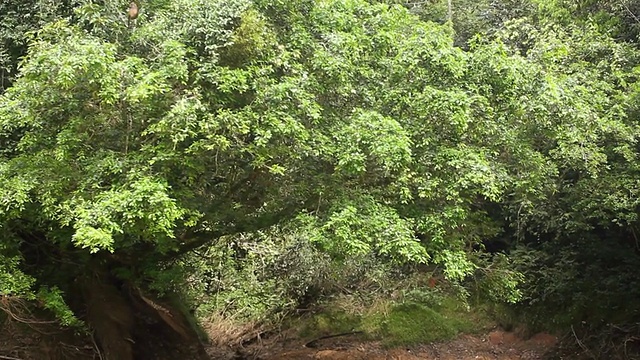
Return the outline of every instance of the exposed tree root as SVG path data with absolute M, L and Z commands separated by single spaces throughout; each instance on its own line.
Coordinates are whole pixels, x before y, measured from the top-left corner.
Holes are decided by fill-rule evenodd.
M 640 358 L 640 323 L 627 323 L 625 324 L 604 324 L 597 326 L 572 327 L 570 332 L 562 341 L 560 352 L 567 355 L 572 355 L 579 354 L 583 357 L 589 359 L 636 359 Z

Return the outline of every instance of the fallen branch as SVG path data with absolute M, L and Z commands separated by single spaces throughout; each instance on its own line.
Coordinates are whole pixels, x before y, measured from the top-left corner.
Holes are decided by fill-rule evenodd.
M 0 355 L 0 359 L 7 360 L 23 360 L 18 358 L 8 356 Z
M 303 345 L 303 347 L 311 348 L 315 348 L 316 346 L 316 342 L 320 341 L 321 340 L 339 337 L 358 334 L 362 334 L 364 332 L 362 331 L 350 331 L 352 332 L 348 332 L 332 335 L 331 335 L 320 337 L 311 341 L 310 341 Z
M 571 328 L 574 338 L 579 346 L 582 348 L 587 355 L 595 360 L 597 360 L 597 359 L 588 348 L 587 346 L 583 344 L 583 343 L 578 337 L 574 329 L 573 325 L 572 324 Z

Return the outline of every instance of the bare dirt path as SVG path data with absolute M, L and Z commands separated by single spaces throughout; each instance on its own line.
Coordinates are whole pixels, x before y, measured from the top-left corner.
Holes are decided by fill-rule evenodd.
M 557 340 L 551 335 L 542 333 L 525 340 L 510 332 L 496 330 L 484 335 L 462 335 L 452 341 L 409 348 L 386 349 L 378 342 L 369 342 L 360 340 L 355 336 L 348 336 L 317 341 L 314 348 L 304 347 L 304 342 L 292 340 L 271 344 L 255 344 L 237 351 L 223 353 L 220 349 L 211 349 L 210 355 L 212 359 L 296 360 L 312 359 L 323 360 L 510 360 L 523 359 L 530 360 L 543 359 L 545 353 L 552 349 Z

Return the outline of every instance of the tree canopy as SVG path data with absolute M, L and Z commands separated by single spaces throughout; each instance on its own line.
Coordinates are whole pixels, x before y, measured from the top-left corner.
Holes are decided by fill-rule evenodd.
M 488 242 L 505 237 L 510 245 L 576 246 L 590 254 L 600 251 L 599 240 L 610 239 L 624 249 L 637 243 L 640 161 L 638 157 L 638 47 L 634 19 L 635 3 L 595 5 L 591 2 L 503 1 L 477 4 L 482 15 L 454 2 L 453 21 L 443 22 L 436 6 L 357 0 L 287 1 L 151 0 L 142 2 L 138 19 L 126 19 L 127 1 L 32 2 L 6 1 L 0 5 L 0 32 L 6 40 L 0 51 L 1 88 L 0 118 L 0 296 L 30 299 L 53 297 L 80 310 L 71 298 L 78 280 L 101 274 L 144 289 L 161 278 L 167 262 L 195 249 L 213 245 L 223 236 L 260 231 L 285 222 L 306 229 L 310 243 L 337 258 L 367 253 L 395 264 L 438 264 L 450 280 L 463 281 L 478 269 L 478 255 Z M 503 300 L 516 301 L 527 295 L 518 288 L 518 276 L 507 280 Z M 24 13 L 31 15 L 29 22 L 16 26 Z M 598 6 L 597 16 L 588 16 L 590 8 Z

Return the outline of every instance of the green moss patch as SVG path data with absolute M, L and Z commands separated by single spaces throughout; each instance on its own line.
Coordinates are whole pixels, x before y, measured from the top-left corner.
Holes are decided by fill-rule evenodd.
M 409 346 L 448 340 L 462 333 L 476 333 L 486 330 L 494 324 L 483 309 L 471 309 L 462 301 L 454 297 L 446 297 L 439 302 L 430 306 L 419 302 L 407 302 L 397 303 L 390 301 L 380 301 L 358 313 L 329 305 L 326 310 L 304 318 L 298 318 L 292 326 L 296 328 L 301 337 L 308 339 L 329 335 L 344 333 L 354 331 L 361 331 L 364 337 L 374 340 L 380 340 L 387 347 Z
M 341 311 L 328 311 L 315 314 L 308 318 L 299 319 L 298 323 L 293 325 L 298 328 L 298 331 L 301 337 L 308 339 L 324 336 L 356 331 L 361 331 L 362 326 L 362 316 L 351 314 Z
M 404 304 L 393 307 L 388 318 L 383 322 L 381 330 L 383 343 L 389 347 L 412 345 L 431 342 L 453 338 L 458 333 L 455 324 L 441 314 L 430 308 L 417 304 Z

